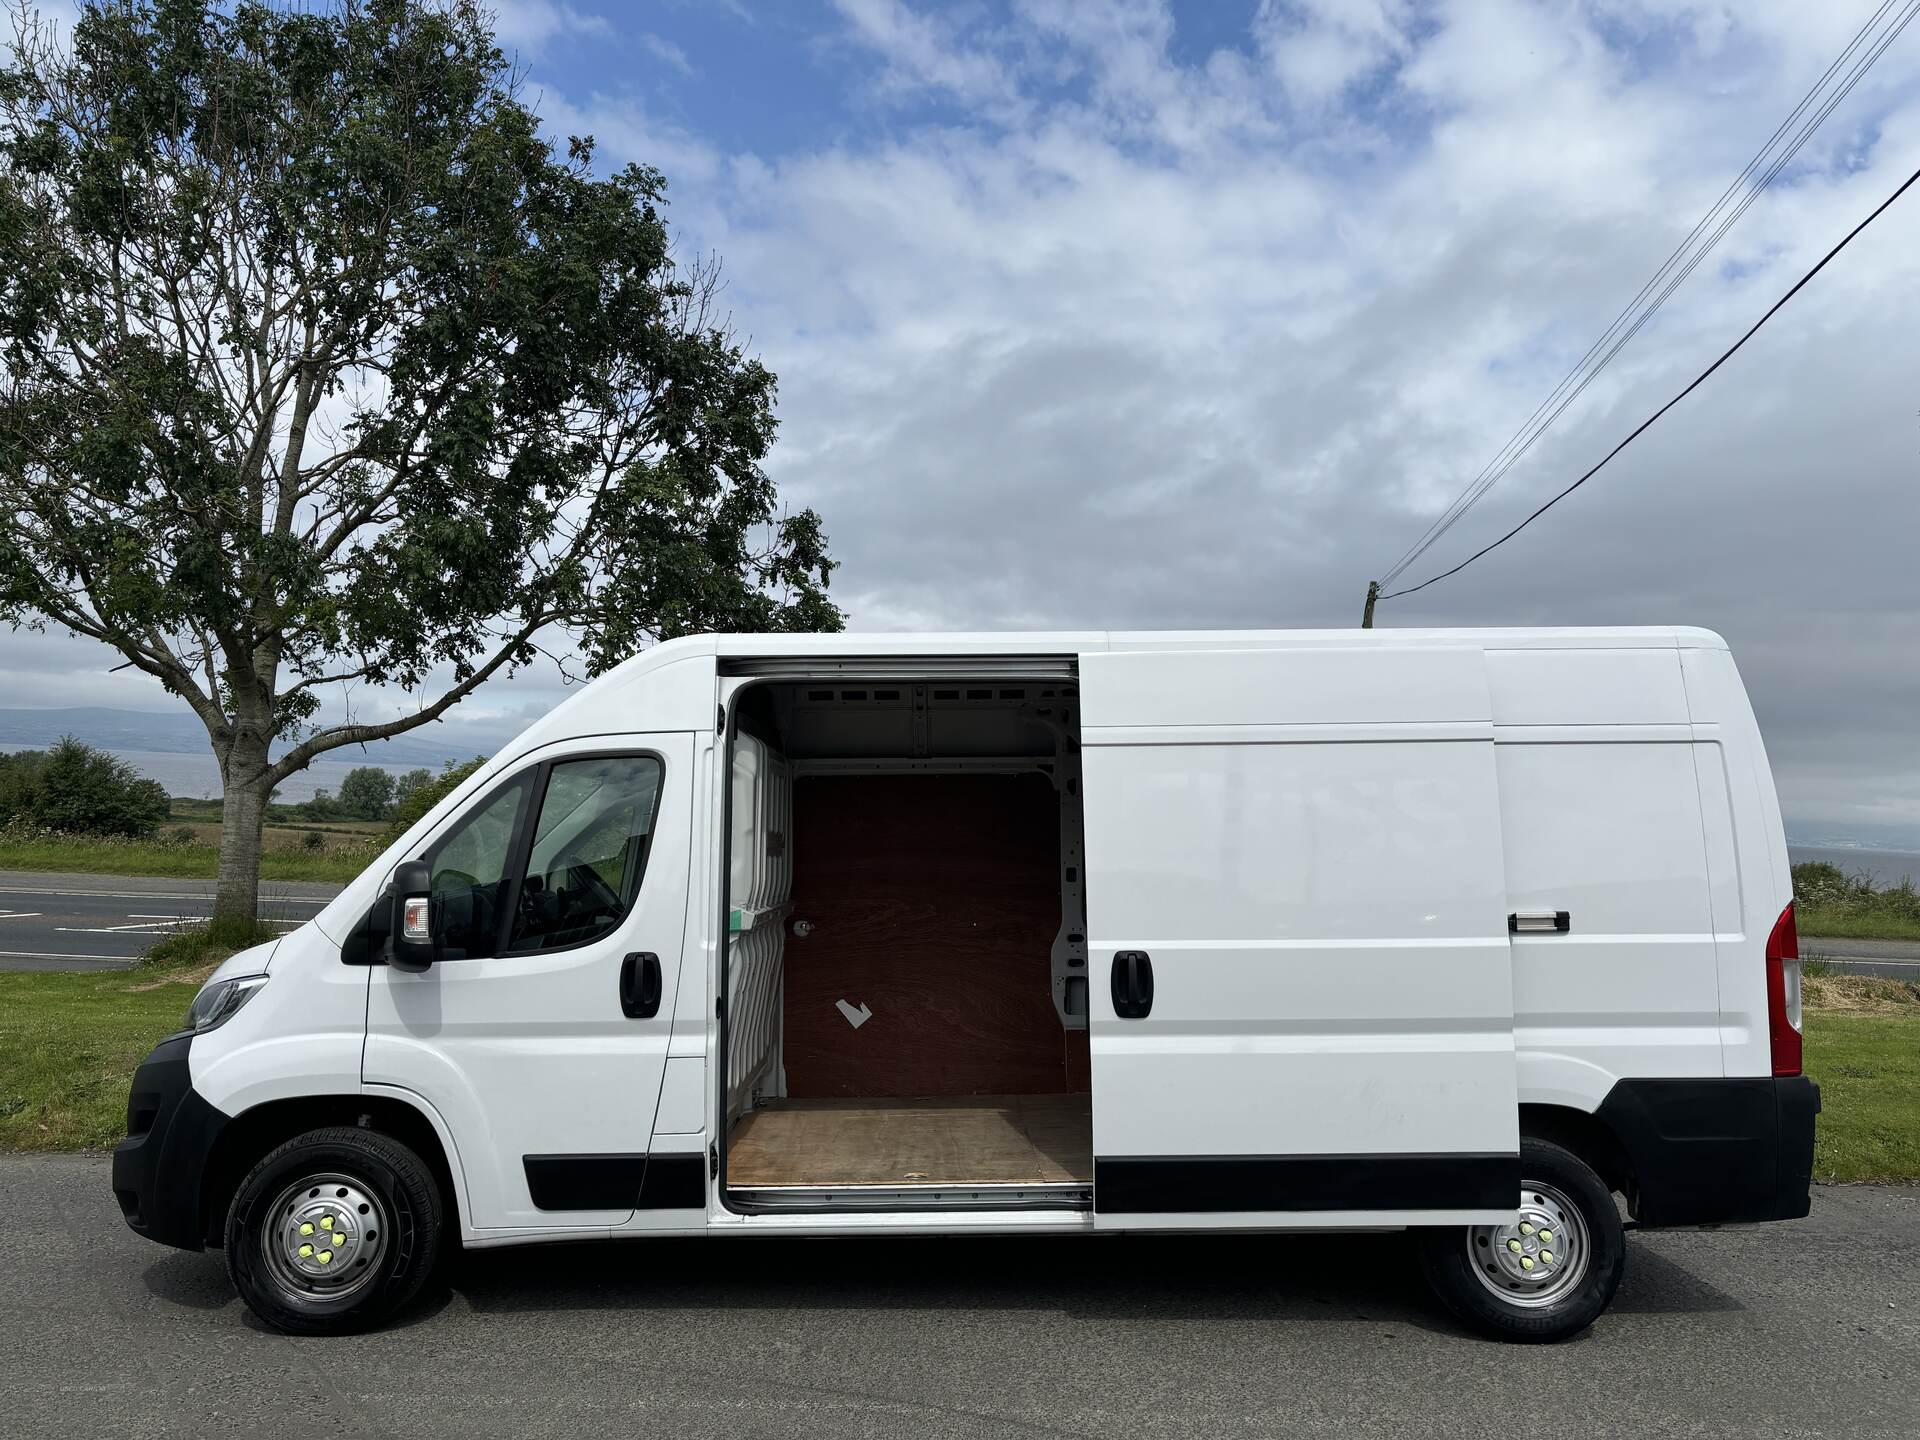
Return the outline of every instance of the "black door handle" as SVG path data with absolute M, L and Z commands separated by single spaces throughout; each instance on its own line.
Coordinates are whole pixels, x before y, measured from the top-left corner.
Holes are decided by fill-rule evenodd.
M 651 952 L 635 952 L 627 955 L 622 964 L 620 980 L 620 996 L 623 1012 L 629 1018 L 654 1018 L 658 1013 L 662 996 L 662 973 L 658 956 Z
M 1112 997 L 1116 1015 L 1123 1019 L 1144 1019 L 1150 1013 L 1154 991 L 1151 957 L 1143 951 L 1121 951 L 1114 956 L 1111 978 Z

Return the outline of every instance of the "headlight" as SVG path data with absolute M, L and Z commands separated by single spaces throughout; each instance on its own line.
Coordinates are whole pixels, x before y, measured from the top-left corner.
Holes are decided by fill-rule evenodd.
M 203 1033 L 218 1027 L 235 1014 L 268 979 L 266 974 L 221 979 L 209 984 L 200 990 L 191 1004 L 186 1019 L 185 1031 L 191 1034 Z

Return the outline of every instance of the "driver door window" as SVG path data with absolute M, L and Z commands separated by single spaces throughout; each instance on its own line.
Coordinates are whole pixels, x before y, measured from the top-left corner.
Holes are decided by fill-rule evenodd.
M 430 862 L 434 931 L 442 947 L 442 959 L 483 958 L 495 955 L 510 888 L 510 868 L 521 809 L 530 783 L 523 775 L 495 795 L 464 820 L 431 854 Z
M 496 792 L 428 853 L 436 930 L 446 960 L 557 950 L 586 943 L 615 929 L 633 907 L 646 862 L 663 772 L 661 761 L 650 754 L 563 759 L 536 768 Z
M 511 951 L 554 949 L 585 943 L 616 927 L 631 907 L 643 872 L 661 778 L 661 762 L 650 756 L 617 756 L 558 762 L 551 766 L 534 829 L 519 903 L 514 913 L 509 944 Z

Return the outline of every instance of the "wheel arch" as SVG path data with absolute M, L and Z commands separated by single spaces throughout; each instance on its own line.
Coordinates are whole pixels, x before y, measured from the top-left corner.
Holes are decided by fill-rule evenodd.
M 1608 1188 L 1626 1197 L 1631 1207 L 1637 1205 L 1637 1177 L 1628 1151 L 1608 1125 L 1592 1113 L 1564 1106 L 1524 1103 L 1519 1108 L 1519 1128 L 1522 1135 L 1554 1143 L 1572 1153 L 1593 1169 Z
M 236 1115 L 225 1125 L 210 1152 L 201 1189 L 200 1235 L 209 1247 L 222 1245 L 227 1212 L 244 1177 L 274 1147 L 307 1131 L 334 1126 L 363 1126 L 387 1135 L 411 1147 L 433 1172 L 448 1214 L 465 1224 L 464 1187 L 458 1182 L 455 1159 L 434 1118 L 410 1100 L 394 1094 L 343 1094 L 295 1097 L 265 1102 Z

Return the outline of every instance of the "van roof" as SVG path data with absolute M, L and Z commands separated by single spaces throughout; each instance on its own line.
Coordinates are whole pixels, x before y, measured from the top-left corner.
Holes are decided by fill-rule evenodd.
M 653 652 L 710 653 L 724 657 L 861 656 L 992 653 L 1062 654 L 1097 650 L 1318 648 L 1375 645 L 1386 647 L 1465 646 L 1492 649 L 1545 648 L 1729 648 L 1718 634 L 1698 627 L 1591 627 L 1261 630 L 880 632 L 725 634 L 693 636 L 665 643 Z

